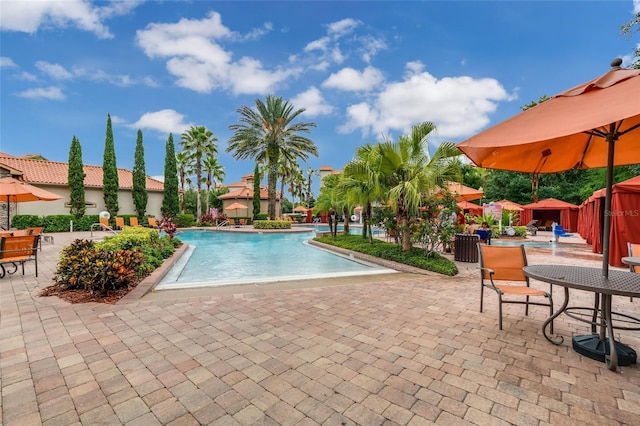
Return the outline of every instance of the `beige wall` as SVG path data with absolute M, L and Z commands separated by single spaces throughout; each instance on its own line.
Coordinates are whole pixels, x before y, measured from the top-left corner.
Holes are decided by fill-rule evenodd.
M 70 197 L 68 188 L 39 185 L 34 185 L 63 197 L 62 199 L 53 201 L 42 201 L 17 203 L 17 210 L 14 211 L 15 204 L 11 204 L 12 209 L 11 215 L 19 214 L 36 215 L 44 216 L 49 215 L 66 215 L 70 214 L 69 208 L 64 206 L 65 202 L 69 202 Z M 105 210 L 105 206 L 103 196 L 103 192 L 101 188 L 87 188 L 85 191 L 85 201 L 96 203 L 96 207 L 87 207 L 86 212 L 87 215 L 96 215 Z M 161 213 L 161 209 L 163 198 L 163 192 L 150 191 L 147 204 L 146 211 L 146 215 L 152 215 L 159 219 L 162 217 Z M 119 210 L 119 214 L 135 214 L 135 210 L 131 191 L 127 190 L 121 189 L 118 195 Z M 7 212 L 3 208 L 2 212 Z
M 242 199 L 229 199 L 227 200 L 223 200 L 223 213 L 232 218 L 237 217 L 253 217 L 253 199 L 248 200 Z M 237 202 L 248 207 L 247 209 L 229 210 L 225 208 L 236 202 Z M 260 212 L 267 214 L 268 210 L 268 200 L 261 200 L 261 205 Z M 277 200 L 276 205 L 276 215 L 281 216 L 280 211 L 280 204 Z

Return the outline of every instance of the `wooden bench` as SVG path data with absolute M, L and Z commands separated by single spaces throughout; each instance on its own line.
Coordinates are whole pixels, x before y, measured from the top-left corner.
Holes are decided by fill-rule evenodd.
M 16 272 L 19 264 L 22 266 L 22 275 L 24 275 L 24 264 L 28 261 L 35 261 L 35 266 L 36 278 L 38 275 L 37 252 L 40 239 L 40 235 L 28 235 L 24 236 L 0 236 L 0 278 L 3 278 L 7 273 L 12 274 Z M 13 265 L 13 271 L 8 271 L 5 267 L 8 263 Z

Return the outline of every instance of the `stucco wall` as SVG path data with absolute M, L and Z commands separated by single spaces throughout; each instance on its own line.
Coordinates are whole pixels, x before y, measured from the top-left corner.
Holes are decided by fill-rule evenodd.
M 11 215 L 19 214 L 38 215 L 42 216 L 59 214 L 62 215 L 70 214 L 69 208 L 64 205 L 68 201 L 70 197 L 68 188 L 39 185 L 34 185 L 54 193 L 63 197 L 62 199 L 53 201 L 39 201 L 33 202 L 17 203 L 17 211 L 13 210 L 14 204 L 11 205 L 12 208 Z M 103 197 L 103 192 L 101 188 L 87 188 L 85 191 L 85 201 L 95 203 L 96 207 L 91 207 L 87 206 L 86 215 L 96 215 L 105 209 Z M 147 203 L 146 214 L 153 215 L 157 218 L 162 218 L 161 209 L 163 197 L 163 192 L 148 192 L 149 197 Z M 135 210 L 131 191 L 121 189 L 118 195 L 119 210 L 119 214 L 135 214 Z

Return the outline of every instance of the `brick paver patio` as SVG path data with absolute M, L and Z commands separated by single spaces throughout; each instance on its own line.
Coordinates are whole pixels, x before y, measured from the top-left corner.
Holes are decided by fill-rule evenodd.
M 562 315 L 556 322 L 556 332 L 565 336 L 565 343 L 557 347 L 544 340 L 540 327 L 548 311 L 535 307 L 527 318 L 521 306 L 505 306 L 505 331 L 497 330 L 497 295 L 485 294 L 485 313 L 479 313 L 479 279 L 476 264 L 460 264 L 461 274 L 453 278 L 402 273 L 362 279 L 342 278 L 326 286 L 298 282 L 299 288 L 268 286 L 242 293 L 227 288 L 192 291 L 157 292 L 111 305 L 95 304 L 71 305 L 54 297 L 42 298 L 36 294 L 51 282 L 59 250 L 73 239 L 87 234 L 55 234 L 55 245 L 44 244 L 39 263 L 39 278 L 34 278 L 34 266 L 27 264 L 25 277 L 19 274 L 0 280 L 0 366 L 1 410 L 0 425 L 124 424 L 129 425 L 188 424 L 235 425 L 407 425 L 436 424 L 599 425 L 640 424 L 640 371 L 636 365 L 609 372 L 604 364 L 578 355 L 570 346 L 572 334 L 589 334 L 589 326 Z M 531 250 L 529 263 L 601 264 L 597 256 L 582 253 L 569 257 Z M 640 316 L 640 299 L 614 298 L 615 308 L 628 314 Z M 640 351 L 640 334 L 622 331 L 616 334 L 621 340 Z M 593 295 L 576 293 L 576 302 L 591 306 Z M 556 304 L 560 304 L 562 292 L 556 288 Z

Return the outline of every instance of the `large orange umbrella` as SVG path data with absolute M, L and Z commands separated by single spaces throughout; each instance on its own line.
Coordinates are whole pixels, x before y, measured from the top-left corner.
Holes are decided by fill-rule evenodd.
M 448 182 L 448 191 L 455 195 L 457 201 L 468 201 L 480 199 L 483 197 L 483 191 L 481 190 L 468 187 L 456 182 Z
M 501 205 L 503 210 L 522 212 L 524 210 L 523 206 L 517 203 L 504 199 L 499 201 L 498 201 L 494 204 L 499 204 Z
M 11 177 L 7 177 L 0 179 L 0 200 L 7 202 L 7 225 L 9 228 L 10 222 L 10 212 L 9 203 L 37 201 L 51 201 L 61 199 L 61 196 L 34 186 L 27 183 Z
M 541 173 L 551 173 L 572 169 L 607 168 L 605 211 L 611 211 L 611 193 L 614 165 L 640 164 L 640 69 L 620 69 L 622 61 L 618 59 L 612 62 L 612 69 L 600 77 L 577 86 L 486 130 L 457 145 L 478 167 L 533 173 L 535 177 Z M 604 222 L 603 245 L 603 276 L 608 276 L 610 218 L 607 214 Z
M 235 202 L 225 208 L 224 210 L 236 210 L 236 218 L 237 216 L 237 210 L 242 209 L 248 209 L 248 207 L 247 206 L 237 202 Z

